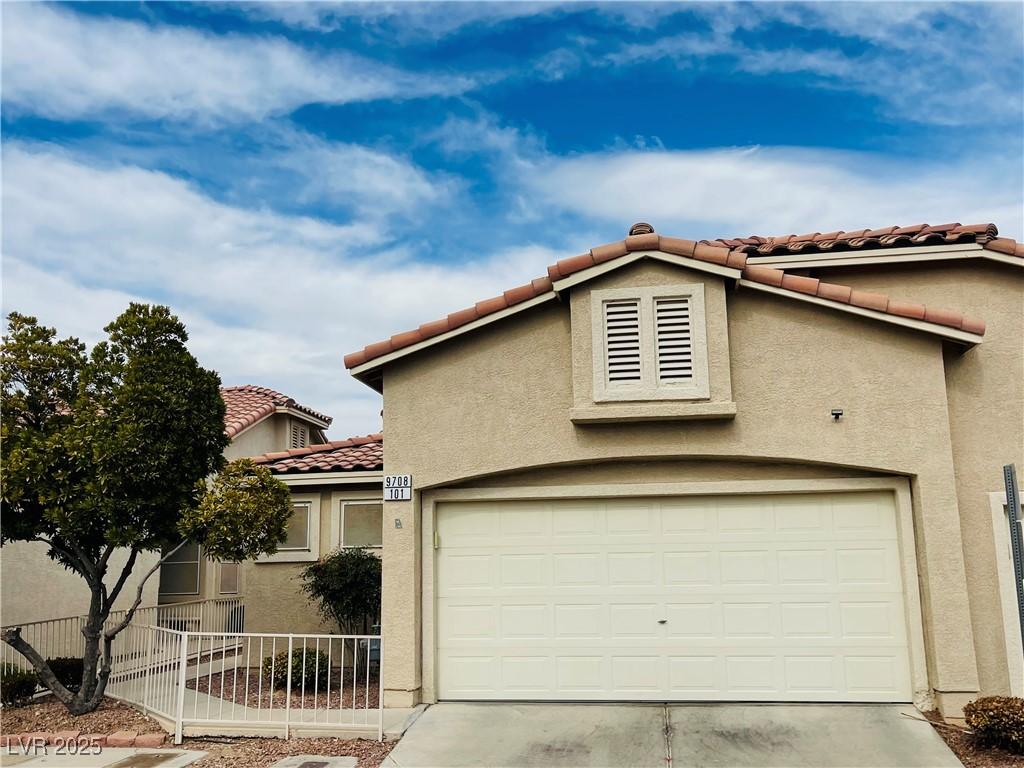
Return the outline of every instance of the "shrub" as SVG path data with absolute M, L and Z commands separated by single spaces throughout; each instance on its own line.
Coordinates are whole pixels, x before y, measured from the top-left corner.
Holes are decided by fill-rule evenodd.
M 303 648 L 293 648 L 292 655 L 291 684 L 293 690 L 301 687 L 304 680 L 307 690 L 311 689 L 315 684 L 325 685 L 329 673 L 328 656 L 325 652 L 305 649 L 305 669 L 303 669 Z M 268 656 L 263 661 L 262 669 L 264 674 L 271 676 L 274 686 L 278 688 L 283 688 L 287 685 L 288 671 L 288 651 L 283 651 L 273 656 Z
M 373 552 L 360 548 L 342 548 L 307 566 L 302 573 L 303 588 L 311 602 L 316 602 L 324 620 L 335 621 L 343 634 L 367 634 L 370 625 L 380 616 L 381 594 L 381 560 Z
M 72 692 L 77 692 L 80 688 L 83 675 L 83 659 L 71 657 L 58 657 L 58 658 L 47 659 L 47 663 L 59 682 Z
M 976 740 L 980 745 L 999 747 L 1018 754 L 1024 754 L 1024 699 L 1015 697 L 990 696 L 980 698 L 967 704 L 964 709 L 966 722 L 973 732 Z
M 33 672 L 15 668 L 5 671 L 0 676 L 0 702 L 6 706 L 18 706 L 28 701 L 33 695 L 37 687 L 37 675 Z

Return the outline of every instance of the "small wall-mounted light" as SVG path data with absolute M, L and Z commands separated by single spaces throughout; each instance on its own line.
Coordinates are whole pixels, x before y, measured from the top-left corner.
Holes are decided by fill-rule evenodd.
M 842 409 L 832 409 L 830 413 L 832 418 L 834 422 L 838 422 L 842 417 L 844 413 Z
M 402 522 L 400 518 L 395 518 L 394 520 L 394 524 L 396 529 L 402 529 Z

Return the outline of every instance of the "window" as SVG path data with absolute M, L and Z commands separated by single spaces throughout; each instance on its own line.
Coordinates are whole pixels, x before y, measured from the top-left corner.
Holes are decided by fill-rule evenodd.
M 308 442 L 308 430 L 306 426 L 292 421 L 291 425 L 289 446 L 291 449 L 307 447 Z
M 341 509 L 341 517 L 342 521 L 340 545 L 344 547 L 382 547 L 382 504 L 374 502 L 342 502 Z
M 596 401 L 617 400 L 704 399 L 709 397 L 706 331 L 704 312 L 704 287 L 701 283 L 683 285 L 596 291 L 592 293 L 594 336 L 594 397 Z
M 163 562 L 160 567 L 160 575 L 159 594 L 164 595 L 197 595 L 200 591 L 200 584 L 201 548 L 198 544 L 186 543 Z
M 219 594 L 238 594 L 239 590 L 239 563 L 235 562 L 222 562 L 219 566 Z
M 309 550 L 309 534 L 311 506 L 310 502 L 292 503 L 292 514 L 287 527 L 287 535 L 285 541 L 279 546 L 279 550 Z
M 320 493 L 293 493 L 291 499 L 291 514 L 286 531 L 286 537 L 274 554 L 263 556 L 257 559 L 257 563 L 311 562 L 317 560 L 320 554 L 321 498 Z

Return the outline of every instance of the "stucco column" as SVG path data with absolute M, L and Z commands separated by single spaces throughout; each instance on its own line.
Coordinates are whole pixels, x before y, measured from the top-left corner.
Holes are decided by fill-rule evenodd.
M 979 693 L 979 682 L 966 579 L 963 546 L 953 472 L 950 465 L 949 474 L 933 477 L 919 476 L 911 482 L 914 500 L 915 534 L 918 544 L 926 638 L 929 651 L 929 676 L 939 707 L 945 716 L 962 717 L 962 706 Z
M 385 502 L 383 508 L 382 611 L 384 707 L 408 707 L 419 703 L 421 679 L 420 636 L 420 585 L 421 575 L 420 554 L 421 522 L 419 493 L 415 493 L 413 501 L 399 502 Z

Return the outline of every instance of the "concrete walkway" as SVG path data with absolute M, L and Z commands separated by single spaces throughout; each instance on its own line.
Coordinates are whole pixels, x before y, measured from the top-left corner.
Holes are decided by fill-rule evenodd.
M 28 768 L 182 768 L 198 760 L 208 753 L 201 751 L 161 749 L 157 750 L 128 748 L 104 748 L 97 754 L 83 754 L 73 755 L 59 754 L 52 745 L 43 750 L 22 753 L 13 748 L 0 750 L 0 766 L 16 766 Z
M 452 703 L 429 707 L 409 729 L 383 765 L 395 768 L 454 768 L 486 765 L 495 768 L 613 766 L 715 768 L 963 768 L 931 726 L 914 718 L 921 717 L 913 707 L 893 705 L 655 705 Z

